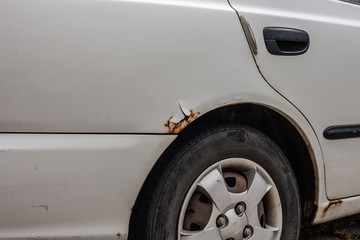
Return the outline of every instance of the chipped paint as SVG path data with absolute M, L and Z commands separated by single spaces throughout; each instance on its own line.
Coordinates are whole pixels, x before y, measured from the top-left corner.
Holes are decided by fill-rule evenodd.
M 197 119 L 200 114 L 200 112 L 196 111 L 194 107 L 189 107 L 195 105 L 184 101 L 179 101 L 178 104 L 178 109 L 172 115 L 165 123 L 164 125 L 166 129 L 166 133 L 178 133 L 181 131 L 196 119 Z
M 173 117 L 168 118 L 170 119 L 163 125 L 166 127 L 167 131 L 167 133 L 178 133 L 180 132 L 192 122 L 196 119 L 197 119 L 200 114 L 200 112 L 196 112 L 191 109 L 189 111 L 190 115 L 185 117 L 177 123 L 175 123 L 172 121 Z

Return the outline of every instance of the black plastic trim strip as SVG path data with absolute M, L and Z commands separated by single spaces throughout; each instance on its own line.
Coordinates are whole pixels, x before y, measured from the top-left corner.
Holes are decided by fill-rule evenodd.
M 323 134 L 326 139 L 333 140 L 341 139 L 356 138 L 360 138 L 360 125 L 346 125 L 342 126 L 333 126 L 326 128 Z

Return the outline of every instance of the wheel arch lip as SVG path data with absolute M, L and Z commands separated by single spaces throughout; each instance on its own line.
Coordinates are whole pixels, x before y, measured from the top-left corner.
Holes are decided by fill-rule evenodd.
M 281 97 L 277 97 L 264 95 L 258 95 L 259 93 L 252 96 L 244 97 L 233 96 L 198 104 L 188 101 L 179 101 L 179 115 L 183 114 L 184 118 L 180 120 L 171 127 L 173 114 L 164 125 L 166 129 L 166 134 L 178 134 L 194 122 L 200 122 L 203 117 L 215 110 L 218 109 L 230 106 L 247 104 L 260 106 L 274 111 L 286 119 L 296 130 L 300 135 L 306 145 L 308 151 L 310 156 L 314 171 L 315 198 L 314 203 L 315 211 L 313 219 L 311 223 L 314 223 L 319 210 L 318 206 L 329 201 L 326 194 L 325 177 L 323 156 L 320 144 L 317 136 L 311 124 L 305 116 L 298 109 Z

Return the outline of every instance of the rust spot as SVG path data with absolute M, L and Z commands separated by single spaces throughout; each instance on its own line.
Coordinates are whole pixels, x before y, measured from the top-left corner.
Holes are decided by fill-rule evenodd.
M 190 114 L 191 115 L 187 116 L 178 123 L 172 123 L 171 120 L 174 117 L 170 117 L 170 118 L 164 125 L 167 129 L 167 133 L 178 133 L 184 129 L 186 127 L 192 122 L 196 119 L 197 119 L 200 113 L 201 112 L 194 112 L 194 111 L 190 109 Z
M 344 202 L 341 200 L 333 200 L 335 201 L 330 201 L 327 207 L 323 210 L 322 217 L 322 218 L 326 218 L 325 217 L 328 211 L 332 206 L 335 207 L 339 205 L 342 205 L 340 204 Z

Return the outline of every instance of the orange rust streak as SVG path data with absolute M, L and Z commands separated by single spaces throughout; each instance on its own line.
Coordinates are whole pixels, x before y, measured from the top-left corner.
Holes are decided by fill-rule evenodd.
M 172 117 L 170 117 L 170 118 L 164 125 L 167 129 L 167 133 L 178 133 L 181 131 L 197 118 L 200 113 L 198 112 L 196 113 L 192 110 L 190 110 L 190 116 L 186 116 L 183 120 L 176 124 L 170 122 Z
M 333 200 L 335 201 L 330 201 L 327 207 L 323 210 L 322 217 L 322 218 L 326 218 L 325 217 L 329 209 L 333 206 L 335 207 L 341 204 L 342 203 L 344 202 L 341 200 Z

